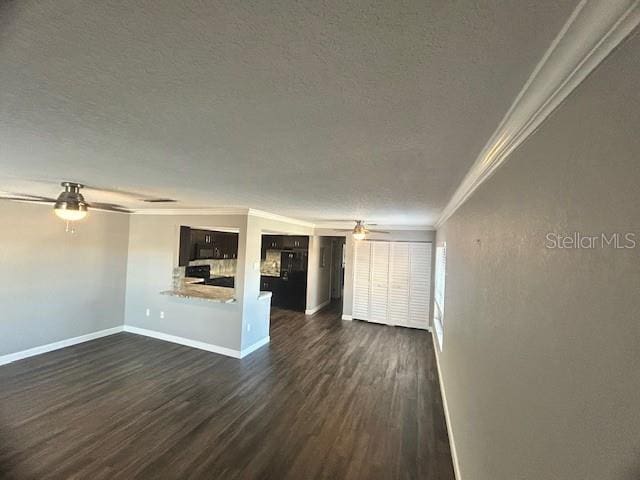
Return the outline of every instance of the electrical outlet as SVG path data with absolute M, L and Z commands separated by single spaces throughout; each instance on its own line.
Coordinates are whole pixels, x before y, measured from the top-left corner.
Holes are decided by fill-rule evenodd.
M 164 319 L 165 315 L 164 316 L 164 311 L 160 311 L 160 318 L 163 319 Z
M 251 324 L 247 324 L 247 331 L 250 332 L 251 330 Z
M 151 312 L 150 313 L 150 309 L 148 307 L 146 310 L 146 316 L 149 317 Z

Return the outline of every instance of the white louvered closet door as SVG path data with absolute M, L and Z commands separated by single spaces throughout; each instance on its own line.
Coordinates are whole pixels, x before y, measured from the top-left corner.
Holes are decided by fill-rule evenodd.
M 353 318 L 387 324 L 424 329 L 428 328 L 431 272 L 431 243 L 404 242 L 358 241 L 355 245 Z
M 429 321 L 429 313 L 431 282 L 431 263 L 432 247 L 431 243 L 409 243 L 409 255 L 410 261 L 409 270 L 409 312 L 407 326 L 427 329 Z
M 364 241 L 355 242 L 354 257 L 354 284 L 353 307 L 352 317 L 359 319 L 368 320 L 370 309 L 370 273 L 371 251 L 371 242 Z
M 388 309 L 388 323 L 394 325 L 401 325 L 406 324 L 409 317 L 409 281 L 410 269 L 409 244 L 401 242 L 390 242 L 389 267 Z
M 388 294 L 389 272 L 389 242 L 375 241 L 371 242 L 371 254 L 370 309 L 368 320 L 379 323 L 388 323 Z

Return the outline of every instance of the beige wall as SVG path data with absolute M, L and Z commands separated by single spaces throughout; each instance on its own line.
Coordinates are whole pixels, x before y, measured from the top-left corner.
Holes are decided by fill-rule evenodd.
M 93 211 L 82 221 L 77 223 L 75 234 L 65 233 L 65 223 L 55 216 L 50 205 L 38 205 L 5 201 L 0 204 L 0 356 L 122 325 L 124 312 L 125 286 L 129 216 L 122 214 Z
M 447 241 L 447 265 L 443 352 L 438 353 L 462 480 L 635 480 L 640 478 L 640 139 L 640 37 L 636 37 L 614 53 L 472 197 L 438 231 L 437 242 Z M 610 248 L 587 250 L 545 249 L 547 232 L 567 233 L 634 232 L 639 242 L 635 249 L 617 250 Z

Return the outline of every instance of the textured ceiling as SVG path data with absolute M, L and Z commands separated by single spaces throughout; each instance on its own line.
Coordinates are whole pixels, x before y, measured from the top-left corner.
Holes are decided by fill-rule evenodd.
M 576 1 L 387 1 L 211 1 L 139 0 L 133 1 L 28 0 L 1 3 L 0 20 L 0 190 L 55 195 L 58 181 L 69 179 L 107 188 L 180 200 L 176 207 L 246 206 L 309 220 L 364 218 L 371 222 L 412 225 L 432 224 L 533 69 L 574 8 Z M 135 196 L 93 192 L 89 200 L 114 202 L 137 208 Z

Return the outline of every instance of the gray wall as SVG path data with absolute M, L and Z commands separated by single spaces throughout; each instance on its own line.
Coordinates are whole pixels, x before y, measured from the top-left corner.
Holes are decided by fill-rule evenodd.
M 330 300 L 331 294 L 331 270 L 332 248 L 332 239 L 329 237 L 311 236 L 309 246 L 308 268 L 307 289 L 307 300 L 306 309 L 311 310 Z M 320 258 L 322 250 L 324 248 L 325 262 L 324 268 L 320 266 Z
M 123 324 L 129 217 L 123 214 L 91 211 L 85 219 L 77 224 L 75 234 L 65 233 L 65 223 L 55 216 L 50 206 L 10 202 L 0 202 L 0 299 L 0 356 L 118 326 Z
M 444 326 L 444 347 L 439 360 L 463 480 L 633 480 L 640 478 L 640 149 L 640 37 L 636 37 L 616 51 L 470 199 L 438 231 L 437 242 L 446 241 L 448 258 Z M 617 250 L 611 248 L 588 250 L 546 249 L 547 232 L 597 234 L 601 232 L 634 232 L 639 242 L 635 249 Z
M 125 324 L 236 350 L 241 348 L 242 301 L 233 304 L 221 304 L 195 299 L 184 299 L 162 295 L 159 292 L 172 289 L 172 270 L 178 264 L 179 230 L 180 225 L 196 227 L 239 229 L 238 266 L 244 264 L 244 246 L 246 242 L 246 216 L 232 215 L 191 216 L 187 215 L 132 215 L 130 222 L 129 251 L 127 273 Z M 236 297 L 242 300 L 244 270 L 238 267 L 236 279 Z M 147 307 L 151 312 L 150 317 L 145 316 Z M 164 312 L 164 318 L 160 318 L 160 312 Z

